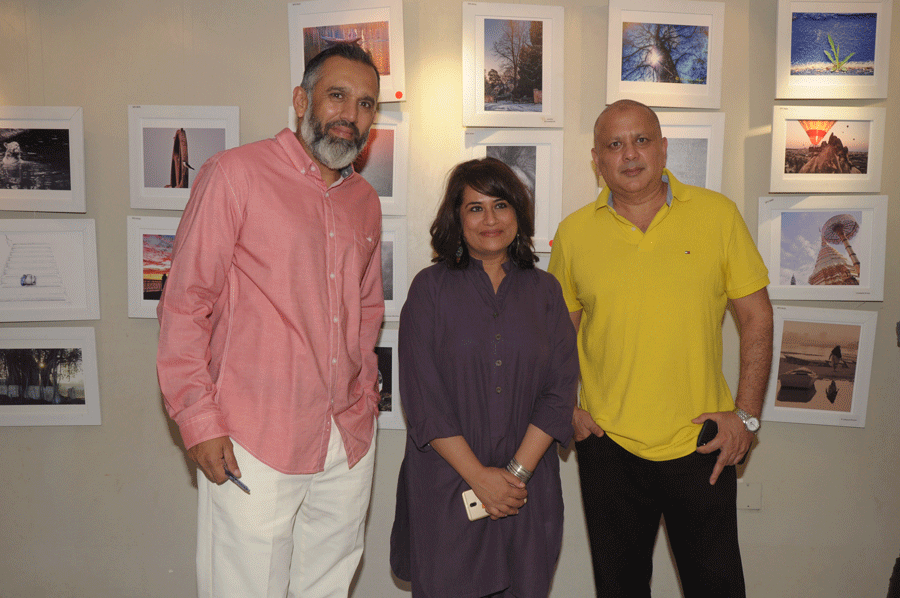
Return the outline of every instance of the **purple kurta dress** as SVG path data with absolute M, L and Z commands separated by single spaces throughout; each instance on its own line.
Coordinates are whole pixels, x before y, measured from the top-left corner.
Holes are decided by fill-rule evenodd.
M 489 518 L 469 522 L 461 495 L 470 486 L 428 443 L 433 439 L 463 435 L 482 465 L 503 468 L 514 455 L 531 423 L 564 445 L 569 440 L 578 379 L 577 338 L 556 279 L 540 269 L 521 269 L 508 262 L 504 265 L 506 274 L 496 294 L 481 262 L 474 259 L 466 270 L 453 270 L 439 262 L 416 275 L 401 314 L 399 334 L 399 391 L 408 420 L 408 437 L 398 482 L 396 514 L 391 539 L 391 567 L 399 579 L 411 581 L 414 598 L 477 598 L 509 588 L 518 597 L 546 597 L 560 551 L 563 525 L 563 506 L 556 443 L 552 444 L 537 466 L 527 486 L 529 500 L 517 515 L 493 521 Z

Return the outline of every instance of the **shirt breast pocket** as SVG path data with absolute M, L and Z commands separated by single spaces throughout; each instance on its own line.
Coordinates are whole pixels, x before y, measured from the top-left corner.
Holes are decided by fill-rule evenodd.
M 376 234 L 372 232 L 354 231 L 354 240 L 352 253 L 353 267 L 353 271 L 360 280 L 364 277 L 368 265 L 375 250 L 378 240 Z

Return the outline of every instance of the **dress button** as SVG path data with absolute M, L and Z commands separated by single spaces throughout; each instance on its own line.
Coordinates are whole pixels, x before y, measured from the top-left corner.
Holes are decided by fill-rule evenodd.
M 501 360 L 497 360 L 495 363 L 496 366 L 500 366 L 502 365 L 502 361 Z
M 497 387 L 496 389 L 496 393 L 499 394 L 500 394 L 502 390 L 501 387 Z
M 495 338 L 496 338 L 497 341 L 501 340 L 501 334 L 497 334 Z
M 499 315 L 499 313 L 495 312 L 493 314 L 494 319 L 495 317 L 496 319 Z

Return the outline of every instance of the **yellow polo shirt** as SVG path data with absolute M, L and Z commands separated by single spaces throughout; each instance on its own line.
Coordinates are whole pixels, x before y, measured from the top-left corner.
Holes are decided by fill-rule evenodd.
M 548 269 L 559 279 L 569 311 L 583 310 L 578 338 L 582 382 L 581 405 L 616 443 L 635 455 L 654 461 L 677 459 L 694 451 L 699 427 L 690 421 L 703 412 L 733 410 L 733 399 L 722 373 L 722 324 L 727 300 L 746 296 L 765 287 L 769 281 L 767 271 L 735 203 L 719 193 L 679 183 L 666 169 L 672 197 L 671 204 L 662 206 L 645 233 L 615 212 L 609 204 L 609 188 L 603 188 L 596 202 L 576 211 L 562 222 L 557 232 Z

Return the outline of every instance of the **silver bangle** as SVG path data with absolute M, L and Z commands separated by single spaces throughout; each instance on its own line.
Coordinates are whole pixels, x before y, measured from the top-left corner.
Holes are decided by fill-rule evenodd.
M 506 468 L 508 472 L 515 476 L 522 482 L 527 484 L 534 472 L 528 470 L 523 466 L 513 457 L 509 462 Z

